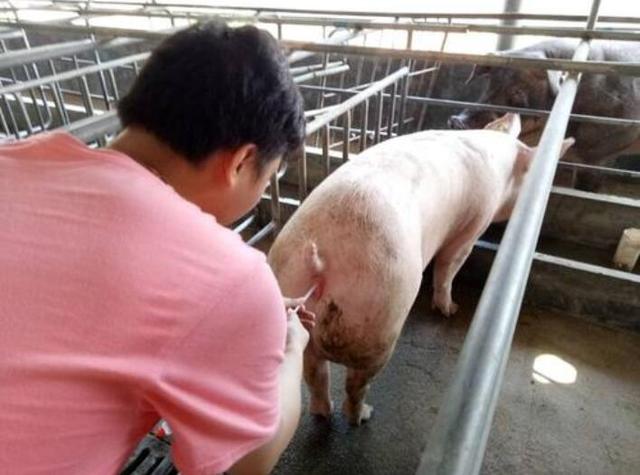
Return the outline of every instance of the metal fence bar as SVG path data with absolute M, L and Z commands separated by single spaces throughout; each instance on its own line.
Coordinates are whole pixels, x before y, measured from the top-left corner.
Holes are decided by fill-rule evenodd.
M 306 147 L 302 146 L 298 160 L 298 190 L 299 200 L 302 201 L 306 198 L 307 194 L 307 164 Z
M 93 40 L 88 39 L 63 43 L 39 46 L 27 49 L 9 51 L 0 55 L 0 69 L 9 68 L 16 66 L 50 59 L 67 55 L 73 55 L 99 48 L 112 48 L 137 43 L 141 40 L 131 39 L 124 39 L 120 38 L 96 44 Z
M 446 99 L 437 99 L 415 96 L 408 96 L 406 101 L 410 101 L 445 107 L 458 108 L 467 108 L 485 110 L 489 110 L 506 113 L 507 112 L 513 112 L 525 115 L 540 116 L 548 116 L 550 112 L 545 110 L 513 107 L 471 102 Z M 579 122 L 583 122 L 607 125 L 640 125 L 640 119 L 626 119 L 580 114 L 571 114 L 570 119 Z M 330 92 L 334 92 L 345 95 L 354 95 L 358 92 L 350 89 L 342 89 L 328 87 L 324 89 Z M 300 85 L 300 89 L 318 90 L 318 86 L 308 85 Z M 390 97 L 390 94 L 385 93 L 383 97 Z
M 361 35 L 362 31 L 358 29 L 357 31 L 341 29 L 336 31 L 333 36 L 323 40 L 322 44 L 326 46 L 333 46 L 344 43 Z M 307 51 L 294 51 L 289 55 L 288 60 L 289 64 L 301 61 L 309 57 L 315 56 L 316 53 Z M 326 64 L 323 66 L 326 68 Z
M 364 151 L 366 147 L 367 141 L 367 134 L 369 114 L 369 101 L 368 99 L 364 101 L 363 110 L 363 115 L 360 136 L 360 152 Z
M 344 15 L 334 17 L 292 16 L 272 15 L 244 16 L 218 13 L 216 17 L 222 20 L 241 21 L 252 23 L 283 24 L 317 26 L 331 26 L 345 28 L 370 28 L 392 30 L 406 30 L 417 31 L 466 33 L 475 32 L 480 33 L 515 34 L 560 37 L 603 39 L 611 40 L 634 41 L 640 40 L 640 32 L 617 29 L 596 30 L 592 29 L 586 30 L 574 27 L 556 27 L 520 26 L 454 23 L 448 25 L 438 22 L 430 21 L 380 21 L 380 17 L 347 19 Z M 157 11 L 134 11 L 99 9 L 86 8 L 77 18 L 82 18 L 86 15 L 108 15 L 110 10 L 113 14 L 122 14 L 130 16 L 149 17 L 155 16 L 166 17 L 164 13 Z M 211 17 L 211 12 L 182 12 L 176 11 L 172 13 L 172 18 L 186 18 L 198 20 L 203 20 Z M 12 20 L 0 22 L 9 25 L 23 24 Z M 450 18 L 446 15 L 440 14 L 435 18 Z M 472 15 L 471 19 L 481 19 Z M 121 31 L 121 36 L 125 35 L 126 31 Z M 0 7 L 0 12 L 7 9 Z M 133 37 L 139 36 L 128 32 Z
M 578 61 L 574 59 L 538 59 L 500 55 L 490 55 L 443 52 L 424 50 L 410 50 L 350 45 L 325 45 L 318 43 L 312 43 L 286 40 L 281 42 L 287 48 L 313 51 L 317 53 L 327 52 L 348 55 L 366 55 L 397 59 L 432 60 L 438 60 L 449 63 L 475 64 L 491 66 L 499 66 L 513 68 L 541 68 L 571 72 L 584 72 L 606 74 L 616 74 L 634 76 L 640 76 L 640 63 L 597 61 Z
M 345 164 L 349 159 L 350 148 L 351 142 L 351 110 L 346 112 L 344 116 L 343 133 L 343 149 L 342 160 Z
M 377 144 L 380 142 L 382 122 L 383 116 L 383 93 L 384 92 L 380 91 L 377 93 L 377 97 L 376 104 L 377 102 L 376 115 L 375 129 L 374 136 L 374 143 Z
M 465 341 L 451 382 L 446 392 L 425 451 L 416 474 L 472 475 L 479 473 L 494 412 L 500 390 L 517 320 L 558 161 L 559 154 L 580 79 L 580 74 L 570 73 L 562 85 L 554 105 L 500 246 Z M 582 61 L 588 57 L 590 40 L 584 40 L 575 50 L 574 59 Z M 592 27 L 597 16 L 600 0 L 593 0 L 588 27 Z
M 0 94 L 9 94 L 33 88 L 53 82 L 59 83 L 59 82 L 99 72 L 99 71 L 113 68 L 145 59 L 151 54 L 146 52 L 120 58 L 102 63 L 98 65 L 89 66 L 60 73 L 56 73 L 51 63 L 53 71 L 52 75 L 38 78 L 33 80 L 6 86 L 0 88 Z
M 293 79 L 294 83 L 299 83 L 317 78 L 325 77 L 342 73 L 350 70 L 350 66 L 346 64 L 332 68 L 328 68 L 316 71 L 312 71 L 298 76 L 294 76 Z
M 296 75 L 318 70 L 325 68 L 325 64 L 323 63 L 316 64 L 307 66 L 295 67 L 289 68 L 290 73 L 295 76 Z M 337 61 L 326 64 L 326 68 L 333 68 L 345 64 L 341 61 Z
M 485 13 L 437 12 L 393 11 L 389 12 L 358 10 L 332 10 L 321 8 L 316 9 L 310 8 L 285 8 L 244 5 L 235 5 L 215 5 L 210 8 L 216 11 L 230 10 L 235 11 L 252 11 L 258 13 L 287 13 L 294 12 L 298 14 L 328 15 L 383 18 L 387 17 L 424 19 L 429 18 L 489 19 L 538 20 L 554 20 L 559 19 L 563 21 L 585 23 L 589 17 L 585 15 L 569 15 L 533 14 L 509 12 Z M 118 0 L 109 0 L 108 5 L 121 5 L 131 11 L 131 6 L 133 5 L 143 8 L 157 9 L 159 5 L 154 1 L 146 1 L 134 2 Z M 626 23 L 640 23 L 640 18 L 634 17 L 603 16 L 598 18 L 599 23 L 607 22 Z M 206 6 L 201 3 L 197 4 L 162 2 L 163 7 L 172 9 L 192 9 L 196 8 L 202 9 Z M 55 4 L 75 6 L 77 11 L 86 11 L 85 7 L 79 10 L 77 0 L 55 0 Z M 117 11 L 125 14 L 125 9 Z

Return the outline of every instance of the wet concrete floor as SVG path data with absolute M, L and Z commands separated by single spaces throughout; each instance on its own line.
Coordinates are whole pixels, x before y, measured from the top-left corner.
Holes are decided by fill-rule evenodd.
M 640 334 L 606 329 L 579 319 L 525 308 L 519 320 L 482 470 L 483 474 L 640 474 Z M 459 313 L 448 319 L 431 310 L 429 293 L 426 284 L 409 317 L 392 359 L 372 385 L 368 400 L 374 407 L 373 419 L 359 428 L 350 427 L 340 412 L 343 395 L 344 370 L 333 364 L 332 396 L 337 410 L 330 421 L 317 419 L 304 412 L 298 432 L 274 472 L 279 475 L 315 475 L 328 474 L 389 475 L 414 473 L 452 372 L 478 298 L 477 292 L 454 285 L 454 298 L 462 305 Z M 535 361 L 542 364 L 534 374 Z

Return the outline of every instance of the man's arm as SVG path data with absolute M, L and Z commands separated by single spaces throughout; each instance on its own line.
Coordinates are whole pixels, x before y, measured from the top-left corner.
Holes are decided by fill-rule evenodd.
M 300 317 L 294 313 L 288 313 L 287 342 L 284 359 L 280 368 L 279 378 L 280 420 L 278 430 L 271 440 L 248 454 L 236 463 L 228 472 L 232 475 L 255 475 L 268 474 L 273 468 L 292 438 L 298 426 L 301 410 L 301 385 L 303 362 L 302 356 L 310 335 L 304 327 L 310 328 L 314 325 L 313 315 L 301 310 Z

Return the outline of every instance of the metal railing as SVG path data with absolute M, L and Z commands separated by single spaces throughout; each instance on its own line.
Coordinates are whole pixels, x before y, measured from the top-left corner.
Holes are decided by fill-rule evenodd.
M 449 475 L 472 475 L 480 472 L 489 433 L 502 383 L 512 341 L 553 180 L 561 147 L 581 74 L 571 71 L 564 80 L 553 107 L 500 245 L 468 332 L 455 369 L 453 378 L 446 392 L 419 467 L 416 473 L 420 475 L 444 474 Z M 591 43 L 587 38 L 579 44 L 573 56 L 574 61 L 586 61 Z M 596 21 L 601 0 L 593 0 L 586 30 L 592 29 Z

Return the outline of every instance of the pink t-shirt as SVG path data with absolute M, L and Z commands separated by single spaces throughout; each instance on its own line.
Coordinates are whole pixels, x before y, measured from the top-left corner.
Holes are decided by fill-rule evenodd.
M 115 151 L 90 149 L 68 134 L 52 133 L 0 147 L 0 472 L 19 474 L 115 474 L 147 431 L 162 417 L 168 421 L 174 433 L 173 458 L 182 473 L 212 474 L 222 472 L 245 454 L 268 440 L 276 431 L 279 419 L 278 374 L 284 352 L 286 317 L 277 283 L 266 263 L 264 255 L 244 244 L 238 236 L 185 200 L 138 163 Z

